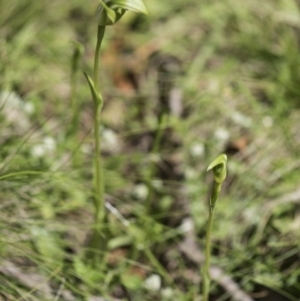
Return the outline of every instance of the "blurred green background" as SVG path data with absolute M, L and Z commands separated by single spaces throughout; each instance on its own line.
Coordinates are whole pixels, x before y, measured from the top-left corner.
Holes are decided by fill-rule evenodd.
M 300 3 L 296 0 L 202 0 L 144 1 L 151 15 L 145 16 L 126 13 L 119 23 L 107 29 L 101 55 L 101 85 L 105 102 L 102 129 L 107 210 L 113 235 L 105 268 L 96 271 L 84 263 L 82 254 L 93 218 L 93 209 L 91 188 L 93 147 L 92 132 L 93 103 L 82 71 L 92 72 L 97 25 L 95 15 L 98 1 L 61 0 L 41 1 L 0 0 L 0 300 L 105 300 L 184 300 L 200 300 L 200 264 L 183 247 L 202 255 L 212 177 L 205 172 L 208 165 L 219 153 L 228 153 L 228 177 L 218 205 L 214 224 L 212 264 L 233 280 L 250 299 L 268 301 L 300 300 L 300 132 L 299 127 L 300 105 Z M 76 47 L 74 41 L 83 45 L 84 51 L 78 66 L 76 95 L 72 97 L 72 57 Z M 233 300 L 231 291 L 219 281 L 213 281 L 211 301 Z M 152 214 L 147 213 L 144 206 L 148 191 L 147 178 L 152 184 Z M 195 252 L 188 243 L 188 233 L 192 226 Z M 162 137 L 154 150 L 155 138 L 161 131 Z

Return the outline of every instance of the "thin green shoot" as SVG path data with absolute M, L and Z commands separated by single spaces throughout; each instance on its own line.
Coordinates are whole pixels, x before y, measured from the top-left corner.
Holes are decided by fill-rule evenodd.
M 107 230 L 104 231 L 103 225 L 108 221 L 105 213 L 104 192 L 105 187 L 104 182 L 105 178 L 103 170 L 103 165 L 101 155 L 101 138 L 100 134 L 101 118 L 101 112 L 103 104 L 103 99 L 101 93 L 99 69 L 100 71 L 100 55 L 101 45 L 104 37 L 106 26 L 112 25 L 118 21 L 127 10 L 147 14 L 146 8 L 142 0 L 114 0 L 110 1 L 104 0 L 99 0 L 100 3 L 98 7 L 97 14 L 98 20 L 97 41 L 94 59 L 93 79 L 85 73 L 85 76 L 89 85 L 94 103 L 94 166 L 94 174 L 93 178 L 94 190 L 94 200 L 95 214 L 94 216 L 95 228 L 93 232 L 89 247 L 98 250 L 106 250 L 108 238 Z M 92 254 L 97 254 L 89 252 L 88 258 Z
M 211 236 L 214 214 L 215 210 L 215 206 L 218 200 L 222 185 L 226 177 L 226 171 L 227 157 L 224 153 L 215 159 L 208 167 L 207 171 L 212 170 L 214 177 L 214 184 L 212 194 L 210 200 L 209 213 L 209 217 L 207 225 L 206 235 L 205 252 L 205 262 L 202 270 L 203 282 L 203 292 L 202 290 L 203 297 L 203 301 L 209 301 L 210 281 L 210 277 L 209 270 L 210 266 L 211 246 Z

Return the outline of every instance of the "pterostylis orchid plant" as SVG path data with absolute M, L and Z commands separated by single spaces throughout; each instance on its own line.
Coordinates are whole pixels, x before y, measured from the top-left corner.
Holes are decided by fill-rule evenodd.
M 97 35 L 97 41 L 94 60 L 93 78 L 84 73 L 88 82 L 91 92 L 94 104 L 94 142 L 95 146 L 94 157 L 94 191 L 93 195 L 95 210 L 95 228 L 89 247 L 92 249 L 98 249 L 94 251 L 104 251 L 106 247 L 106 241 L 102 225 L 105 223 L 106 219 L 104 199 L 104 178 L 100 150 L 101 152 L 101 138 L 100 134 L 101 112 L 103 105 L 103 99 L 100 86 L 99 78 L 100 56 L 100 50 L 106 27 L 115 24 L 123 16 L 126 11 L 131 11 L 144 14 L 149 14 L 142 0 L 99 0 L 99 5 L 97 11 L 98 26 Z
M 209 270 L 210 266 L 211 244 L 211 235 L 213 220 L 215 209 L 216 204 L 218 200 L 222 185 L 226 177 L 226 173 L 227 157 L 225 154 L 222 154 L 216 158 L 208 167 L 207 171 L 212 170 L 214 178 L 214 183 L 212 193 L 210 200 L 209 209 L 209 217 L 207 225 L 206 235 L 205 252 L 205 262 L 202 270 L 203 282 L 203 292 L 202 290 L 203 297 L 203 301 L 209 301 L 210 281 L 210 277 Z

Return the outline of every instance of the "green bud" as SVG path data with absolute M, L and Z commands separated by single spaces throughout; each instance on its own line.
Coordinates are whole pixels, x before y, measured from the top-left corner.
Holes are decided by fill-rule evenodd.
M 115 24 L 124 14 L 127 10 L 139 13 L 148 14 L 148 12 L 142 0 L 99 0 L 100 4 L 98 7 L 97 11 L 98 23 L 100 26 L 106 26 Z
M 207 171 L 212 170 L 213 170 L 214 177 L 214 181 L 220 184 L 222 184 L 226 177 L 226 172 L 227 156 L 224 154 L 222 154 L 219 156 L 208 166 Z

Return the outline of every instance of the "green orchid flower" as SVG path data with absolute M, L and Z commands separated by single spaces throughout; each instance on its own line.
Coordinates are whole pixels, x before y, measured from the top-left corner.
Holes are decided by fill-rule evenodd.
M 225 180 L 226 176 L 226 170 L 227 156 L 224 154 L 222 154 L 216 158 L 209 166 L 206 171 L 213 170 L 214 177 L 214 181 L 220 184 Z
M 100 3 L 97 10 L 98 24 L 101 26 L 106 26 L 115 24 L 124 14 L 127 10 L 139 13 L 146 14 L 147 16 L 148 12 L 147 9 L 145 5 L 142 0 L 99 0 Z

